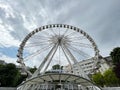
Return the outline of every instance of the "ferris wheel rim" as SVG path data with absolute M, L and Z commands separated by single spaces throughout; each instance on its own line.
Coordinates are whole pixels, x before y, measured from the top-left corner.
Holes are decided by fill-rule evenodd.
M 64 24 L 48 24 L 50 25 L 45 25 L 40 27 L 36 29 L 31 32 L 25 37 L 20 45 L 20 47 L 19 47 L 17 56 L 18 58 L 17 62 L 23 65 L 24 67 L 25 65 L 23 58 L 23 51 L 27 41 L 34 35 L 37 33 L 42 31 L 46 29 L 53 28 L 61 28 L 70 29 L 75 31 L 81 34 L 87 38 L 92 45 L 95 53 L 94 57 L 97 58 L 99 57 L 99 51 L 97 46 L 95 42 L 91 37 L 91 36 L 86 33 L 86 32 L 81 29 L 70 25 Z
M 96 57 L 99 53 L 99 51 L 97 46 L 95 42 L 91 37 L 91 36 L 86 33 L 86 32 L 81 29 L 74 26 L 69 25 L 65 24 L 48 24 L 50 25 L 45 25 L 40 27 L 36 29 L 31 32 L 25 37 L 20 45 L 20 48 L 19 46 L 17 57 L 22 59 L 22 52 L 21 52 L 23 49 L 25 45 L 29 38 L 30 38 L 35 34 L 38 32 L 39 32 L 45 29 L 58 27 L 62 28 L 66 28 L 71 29 L 80 33 L 86 37 L 92 44 L 93 48 L 94 46 L 95 55 Z

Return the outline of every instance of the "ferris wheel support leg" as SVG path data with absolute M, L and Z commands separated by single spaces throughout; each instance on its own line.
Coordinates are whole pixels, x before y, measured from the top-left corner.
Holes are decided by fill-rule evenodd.
M 46 71 L 48 67 L 51 62 L 54 55 L 58 47 L 58 45 L 56 45 L 53 49 L 49 56 L 48 60 L 49 60 L 44 70 L 44 73 Z
M 56 51 L 58 47 L 58 44 L 55 44 L 51 50 L 45 58 L 38 68 L 32 76 L 32 77 L 36 77 L 40 72 L 44 66 L 45 64 L 49 59 L 50 57 L 50 60 L 48 64 L 49 64 Z M 45 72 L 44 70 L 43 72 Z M 53 54 L 53 55 L 52 56 L 52 54 Z M 48 67 L 48 66 L 47 65 L 47 67 Z M 45 69 L 46 69 L 46 68 L 45 67 Z
M 22 69 L 25 71 L 28 76 L 28 78 L 32 76 L 32 73 L 29 71 L 28 70 L 24 63 L 23 64 L 23 59 L 21 59 L 21 63 L 20 61 Z
M 87 79 L 89 79 L 89 78 L 84 72 L 80 66 L 78 62 L 69 50 L 65 45 L 62 45 L 66 53 L 66 55 L 67 53 L 69 57 L 74 63 L 75 64 L 76 64 L 79 71 L 79 75 Z
M 72 70 L 73 68 L 70 60 L 65 51 L 63 47 L 61 46 L 63 52 L 66 57 L 67 60 L 70 65 L 70 69 Z

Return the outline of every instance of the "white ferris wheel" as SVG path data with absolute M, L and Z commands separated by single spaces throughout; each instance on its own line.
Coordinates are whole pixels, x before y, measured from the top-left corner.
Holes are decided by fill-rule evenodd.
M 84 72 L 81 68 L 78 63 L 79 61 L 86 60 L 91 58 L 95 60 L 95 64 L 93 65 L 93 69 L 94 68 L 98 61 L 99 53 L 98 47 L 97 46 L 93 39 L 85 32 L 79 28 L 70 25 L 62 24 L 49 24 L 51 25 L 46 25 L 36 29 L 29 33 L 24 39 L 20 45 L 17 56 L 18 58 L 17 62 L 21 64 L 22 68 L 33 78 L 38 76 L 42 73 L 44 73 L 52 68 L 52 66 L 58 64 L 61 66 L 71 65 L 70 66 L 72 71 L 74 63 L 76 65 L 79 71 L 79 75 L 84 78 L 88 79 L 87 74 L 86 76 Z M 38 69 L 36 70 L 34 74 L 31 74 L 29 70 L 27 70 L 27 66 L 37 66 Z M 74 70 L 73 71 L 74 73 Z

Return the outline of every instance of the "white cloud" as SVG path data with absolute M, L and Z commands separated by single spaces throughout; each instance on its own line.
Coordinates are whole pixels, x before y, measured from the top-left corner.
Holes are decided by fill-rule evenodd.
M 5 13 L 5 17 L 7 18 L 11 17 L 14 18 L 15 17 L 13 11 L 12 7 L 7 3 L 4 3 L 0 2 L 0 9 L 3 9 Z
M 18 46 L 20 42 L 14 38 L 13 37 L 10 33 L 11 30 L 12 32 L 12 27 L 11 27 L 7 25 L 1 25 L 0 23 L 0 30 L 1 28 L 0 33 L 1 39 L 0 40 L 0 44 L 2 44 L 2 46 L 0 46 L 1 47 L 5 46 L 4 47 Z M 6 28 L 9 28 L 9 30 L 6 30 Z
M 37 24 L 35 20 L 35 17 L 33 17 L 27 18 L 27 16 L 23 14 L 20 14 L 23 20 L 23 24 L 24 26 L 27 30 L 31 31 L 36 28 L 37 28 Z

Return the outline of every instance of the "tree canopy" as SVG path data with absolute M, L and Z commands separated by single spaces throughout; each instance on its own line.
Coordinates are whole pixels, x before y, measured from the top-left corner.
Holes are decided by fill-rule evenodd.
M 58 64 L 54 65 L 52 67 L 53 70 L 61 69 L 62 71 L 63 67 L 64 66 L 61 66 Z
M 111 52 L 110 55 L 112 59 L 113 65 L 114 65 L 113 70 L 114 71 L 116 76 L 120 79 L 120 47 L 118 47 L 114 48 Z
M 111 57 L 114 65 L 120 64 L 120 47 L 117 47 L 113 49 L 110 54 Z
M 116 76 L 112 69 L 109 69 L 105 71 L 103 75 L 106 87 L 107 86 L 118 86 L 119 84 L 119 80 Z
M 93 82 L 99 86 L 103 86 L 101 87 L 106 86 L 119 86 L 120 85 L 120 81 L 116 76 L 112 69 L 111 68 L 107 70 L 102 74 L 99 72 L 93 75 L 92 74 L 92 78 Z
M 98 85 L 102 87 L 104 86 L 104 80 L 103 75 L 99 72 L 97 73 L 92 76 L 92 80 Z
M 20 77 L 20 74 L 18 70 L 14 64 L 10 63 L 5 65 L 0 65 L 0 80 L 1 86 L 6 87 L 11 87 L 12 85 L 12 87 L 17 85 L 17 83 Z
M 34 67 L 29 69 L 31 73 L 34 73 L 37 69 L 35 65 Z

